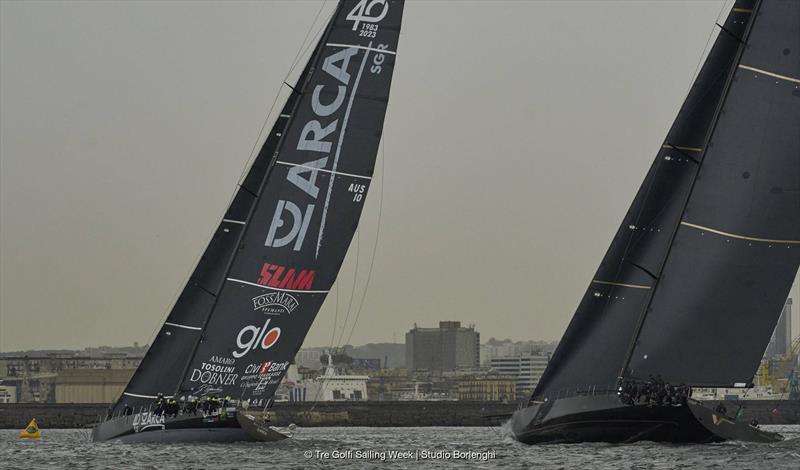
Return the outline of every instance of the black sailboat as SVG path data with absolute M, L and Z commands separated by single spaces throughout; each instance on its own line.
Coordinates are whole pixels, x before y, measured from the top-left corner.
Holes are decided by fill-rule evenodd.
M 195 441 L 278 440 L 288 434 L 268 425 L 249 410 L 263 409 L 270 401 L 290 362 L 297 352 L 337 275 L 356 229 L 372 175 L 383 126 L 393 72 L 404 5 L 402 0 L 343 0 L 337 6 L 310 59 L 257 156 L 241 183 L 224 217 L 149 350 L 108 417 L 93 429 L 93 440 L 152 441 Z
M 710 409 L 688 397 L 691 387 L 749 387 L 800 265 L 800 2 L 792 0 L 736 0 L 675 121 L 527 406 L 512 415 L 511 428 L 516 439 L 525 443 L 598 441 L 619 442 L 645 441 L 702 442 L 727 440 L 772 441 L 781 438 L 726 416 L 722 409 Z

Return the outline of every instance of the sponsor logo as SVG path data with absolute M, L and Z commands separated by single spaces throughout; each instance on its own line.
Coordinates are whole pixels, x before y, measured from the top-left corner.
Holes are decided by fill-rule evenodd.
M 206 362 L 202 362 L 199 368 L 193 368 L 192 372 L 189 378 L 190 382 L 198 382 L 207 386 L 214 385 L 222 386 L 235 384 L 239 374 L 235 373 L 235 360 L 231 358 L 226 358 L 217 356 L 213 356 Z
M 266 294 L 255 297 L 252 299 L 254 310 L 256 311 L 260 310 L 264 313 L 270 315 L 279 315 L 283 313 L 291 313 L 299 304 L 296 298 L 289 294 L 284 292 L 271 292 Z
M 268 361 L 263 363 L 257 364 L 251 364 L 246 367 L 245 372 L 247 374 L 254 374 L 256 373 L 261 376 L 266 375 L 273 372 L 281 372 L 285 371 L 288 367 L 289 361 L 280 362 Z
M 249 325 L 241 329 L 237 336 L 237 347 L 241 349 L 232 353 L 234 358 L 240 358 L 244 356 L 249 352 L 258 349 L 267 350 L 276 344 L 281 334 L 281 330 L 279 327 L 267 328 L 272 320 L 268 318 L 262 327 Z
M 388 12 L 389 6 L 387 0 L 360 0 L 346 18 L 347 21 L 355 21 L 352 30 L 356 31 L 360 22 L 376 23 L 382 20 Z
M 240 387 L 244 389 L 251 388 L 256 392 L 262 392 L 267 386 L 278 384 L 281 380 L 290 363 L 289 361 L 278 362 L 272 361 L 266 361 L 268 362 L 251 364 L 247 366 L 240 382 Z
M 134 413 L 132 425 L 134 432 L 139 432 L 150 427 L 156 427 L 162 429 L 164 428 L 165 418 L 163 414 L 158 414 L 150 412 L 144 412 L 135 414 Z
M 316 270 L 300 270 L 299 272 L 295 269 L 268 263 L 264 263 L 261 269 L 259 278 L 256 283 L 267 286 L 284 289 L 299 290 L 310 290 L 315 276 Z M 295 302 L 292 309 L 297 306 L 297 300 L 290 296 L 288 298 Z M 261 296 L 253 299 L 255 305 L 256 299 L 265 296 Z
M 290 246 L 293 251 L 302 251 L 309 226 L 318 230 L 315 255 L 319 254 L 334 179 L 329 179 L 322 191 L 318 179 L 329 162 L 336 160 L 335 151 L 343 142 L 336 142 L 345 134 L 339 130 L 344 118 L 353 101 L 346 97 L 356 92 L 349 86 L 356 82 L 350 69 L 359 70 L 358 63 L 354 58 L 361 51 L 354 47 L 340 49 L 323 49 L 332 51 L 322 61 L 320 74 L 328 74 L 318 79 L 333 79 L 333 84 L 318 84 L 313 88 L 310 99 L 312 115 L 301 129 L 296 145 L 297 157 L 306 160 L 291 162 L 296 164 L 288 168 L 286 179 L 302 192 L 302 196 L 277 200 L 264 245 L 276 248 Z M 354 29 L 359 23 L 380 21 L 389 9 L 385 0 L 362 0 L 350 13 L 348 18 L 355 22 Z M 320 212 L 317 208 L 321 201 L 322 207 L 319 224 L 311 224 L 312 216 Z

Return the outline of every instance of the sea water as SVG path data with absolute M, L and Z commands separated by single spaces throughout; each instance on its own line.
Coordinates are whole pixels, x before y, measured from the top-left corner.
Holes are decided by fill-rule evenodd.
M 794 469 L 800 468 L 800 426 L 762 426 L 767 430 L 782 432 L 788 439 L 784 442 L 769 444 L 731 442 L 701 445 L 676 445 L 648 442 L 620 445 L 598 443 L 584 444 L 530 446 L 516 442 L 500 427 L 367 428 L 363 427 L 298 428 L 294 438 L 276 443 L 190 444 L 120 444 L 91 442 L 88 429 L 43 430 L 40 440 L 17 439 L 18 430 L 0 430 L 0 468 L 29 469 L 50 468 L 125 469 L 236 469 L 377 468 L 437 468 L 634 469 Z

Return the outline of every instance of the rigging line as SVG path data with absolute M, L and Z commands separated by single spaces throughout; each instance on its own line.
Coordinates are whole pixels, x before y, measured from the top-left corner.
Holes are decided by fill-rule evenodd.
M 255 157 L 258 145 L 261 141 L 279 98 L 281 93 L 279 88 L 265 117 L 256 139 L 240 176 L 238 182 L 242 183 L 251 166 L 252 161 Z M 292 62 L 289 69 L 282 81 L 285 84 L 289 77 L 296 67 L 299 59 L 308 49 L 306 43 L 311 33 L 315 28 L 318 19 L 322 11 L 327 0 L 323 0 L 321 5 L 307 31 L 304 40 L 300 45 Z M 319 34 L 319 30 L 315 35 Z
M 331 330 L 330 351 L 333 349 L 336 331 L 338 324 L 338 315 L 339 293 L 339 285 L 338 281 L 335 281 L 336 289 L 335 317 L 333 327 Z
M 353 334 L 361 314 L 365 301 L 372 275 L 379 239 L 381 224 L 384 195 L 385 169 L 385 158 L 386 134 L 384 131 L 381 149 L 381 165 L 380 196 L 378 206 L 377 226 L 376 230 L 375 241 L 372 252 L 364 289 L 350 332 L 346 343 L 350 343 Z
M 706 51 L 707 51 L 712 38 L 716 30 L 713 25 L 708 36 L 707 40 L 695 69 L 694 73 L 693 73 L 686 92 L 684 100 L 687 98 L 698 75 L 702 65 L 706 57 Z M 719 24 L 722 14 L 725 11 L 725 7 L 727 3 L 727 0 L 723 0 L 720 10 L 716 17 L 715 26 Z
M 339 337 L 337 344 L 337 348 L 342 347 L 342 341 L 347 325 L 352 308 L 355 295 L 359 265 L 360 241 L 360 229 L 356 228 L 356 258 L 353 279 L 353 281 L 349 303 L 344 322 Z

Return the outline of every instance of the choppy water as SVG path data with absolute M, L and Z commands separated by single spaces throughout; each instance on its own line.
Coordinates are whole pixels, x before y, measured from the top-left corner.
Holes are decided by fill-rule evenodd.
M 116 469 L 123 468 L 148 469 L 181 468 L 203 469 L 324 468 L 335 466 L 339 468 L 416 468 L 490 468 L 669 469 L 682 468 L 757 469 L 800 469 L 800 426 L 764 426 L 765 429 L 781 432 L 790 440 L 775 444 L 729 443 L 706 445 L 669 445 L 646 442 L 627 445 L 585 444 L 526 446 L 504 435 L 502 428 L 475 427 L 469 428 L 438 427 L 434 428 L 299 428 L 294 439 L 276 443 L 205 444 L 180 445 L 91 443 L 87 430 L 43 430 L 43 437 L 39 441 L 18 439 L 14 430 L 0 430 L 0 468 L 69 468 Z M 390 451 L 406 452 L 409 457 L 389 455 Z M 456 455 L 455 450 L 474 454 Z M 427 451 L 432 457 L 422 459 Z

